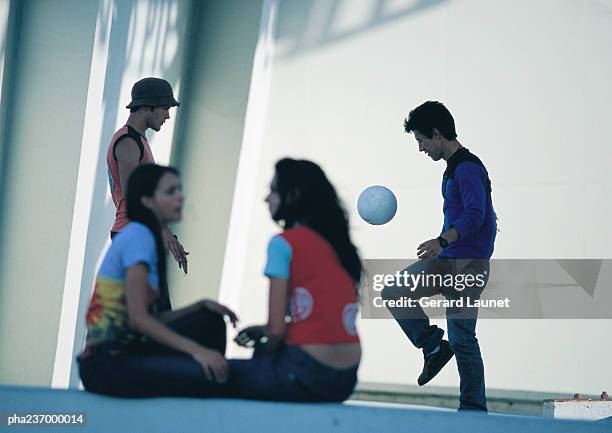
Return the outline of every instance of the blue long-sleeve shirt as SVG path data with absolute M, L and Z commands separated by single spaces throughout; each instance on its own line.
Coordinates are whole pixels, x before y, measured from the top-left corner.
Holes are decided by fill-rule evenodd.
M 457 166 L 452 177 L 443 181 L 443 190 L 444 202 L 443 206 L 444 222 L 442 234 L 454 226 L 459 234 L 459 239 L 448 245 L 441 253 L 439 257 L 481 259 L 489 259 L 493 252 L 496 233 L 496 219 L 489 190 L 488 174 L 485 167 L 474 162 L 464 161 Z

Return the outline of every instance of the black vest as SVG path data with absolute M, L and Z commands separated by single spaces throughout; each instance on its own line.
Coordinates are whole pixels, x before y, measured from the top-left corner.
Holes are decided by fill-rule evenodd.
M 475 155 L 470 152 L 467 148 L 462 147 L 458 150 L 451 156 L 447 162 L 447 166 L 444 172 L 443 177 L 443 184 L 442 191 L 443 197 L 446 190 L 446 186 L 449 179 L 453 179 L 456 169 L 458 165 L 464 162 L 472 162 L 484 168 L 485 168 L 485 173 L 487 173 L 487 190 L 490 196 L 492 191 L 491 182 L 489 178 L 485 167 L 481 160 Z

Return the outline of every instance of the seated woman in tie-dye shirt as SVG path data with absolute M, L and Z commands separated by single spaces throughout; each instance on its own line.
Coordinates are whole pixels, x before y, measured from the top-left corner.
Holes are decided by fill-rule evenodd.
M 235 324 L 237 318 L 231 310 L 211 300 L 203 300 L 176 311 L 170 310 L 166 273 L 166 253 L 161 234 L 161 227 L 168 223 L 180 221 L 184 199 L 178 173 L 175 169 L 151 164 L 137 167 L 128 180 L 127 209 L 130 222 L 114 239 L 101 265 L 87 315 L 87 338 L 85 350 L 78 358 L 81 378 L 85 388 L 90 391 L 109 395 L 134 397 L 176 395 L 181 396 L 207 396 L 221 393 L 228 376 L 228 367 L 224 356 L 226 340 L 225 314 Z

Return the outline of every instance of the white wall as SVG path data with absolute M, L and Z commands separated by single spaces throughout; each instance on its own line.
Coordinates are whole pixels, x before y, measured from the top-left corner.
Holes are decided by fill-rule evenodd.
M 462 1 L 287 0 L 279 2 L 270 67 L 270 86 L 263 109 L 263 150 L 252 158 L 251 177 L 258 200 L 232 222 L 229 239 L 242 239 L 235 247 L 250 259 L 235 272 L 243 274 L 237 293 L 243 322 L 260 321 L 265 317 L 266 280 L 261 276 L 267 239 L 276 231 L 263 204 L 275 161 L 282 156 L 308 157 L 322 164 L 351 211 L 353 236 L 364 258 L 414 258 L 417 244 L 438 234 L 442 223 L 440 183 L 443 166 L 418 153 L 414 137 L 403 133 L 402 122 L 408 111 L 428 99 L 443 101 L 454 115 L 460 141 L 483 159 L 492 178 L 494 205 L 502 223 L 494 258 L 609 258 L 612 231 L 605 229 L 612 215 L 611 182 L 607 175 L 612 157 L 607 105 L 612 98 L 611 4 L 598 1 Z M 479 338 L 483 349 L 489 387 L 545 391 L 596 393 L 612 383 L 612 373 L 600 366 L 612 357 L 612 348 L 605 343 L 612 330 L 612 321 L 488 320 L 479 322 Z M 413 384 L 422 366 L 421 354 L 411 347 L 395 323 L 388 321 L 362 320 L 360 325 L 365 351 L 360 380 Z M 357 218 L 355 204 L 360 190 L 371 184 L 386 184 L 399 196 L 399 212 L 391 224 L 373 228 Z M 433 385 L 458 385 L 455 366 L 445 369 Z M 228 255 L 226 269 L 241 264 Z M 249 234 L 241 238 L 238 233 L 246 228 Z

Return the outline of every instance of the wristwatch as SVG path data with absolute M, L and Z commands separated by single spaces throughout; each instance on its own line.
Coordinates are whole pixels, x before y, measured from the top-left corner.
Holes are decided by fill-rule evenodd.
M 446 248 L 448 245 L 448 241 L 441 236 L 440 236 L 436 238 L 439 242 L 442 249 Z

